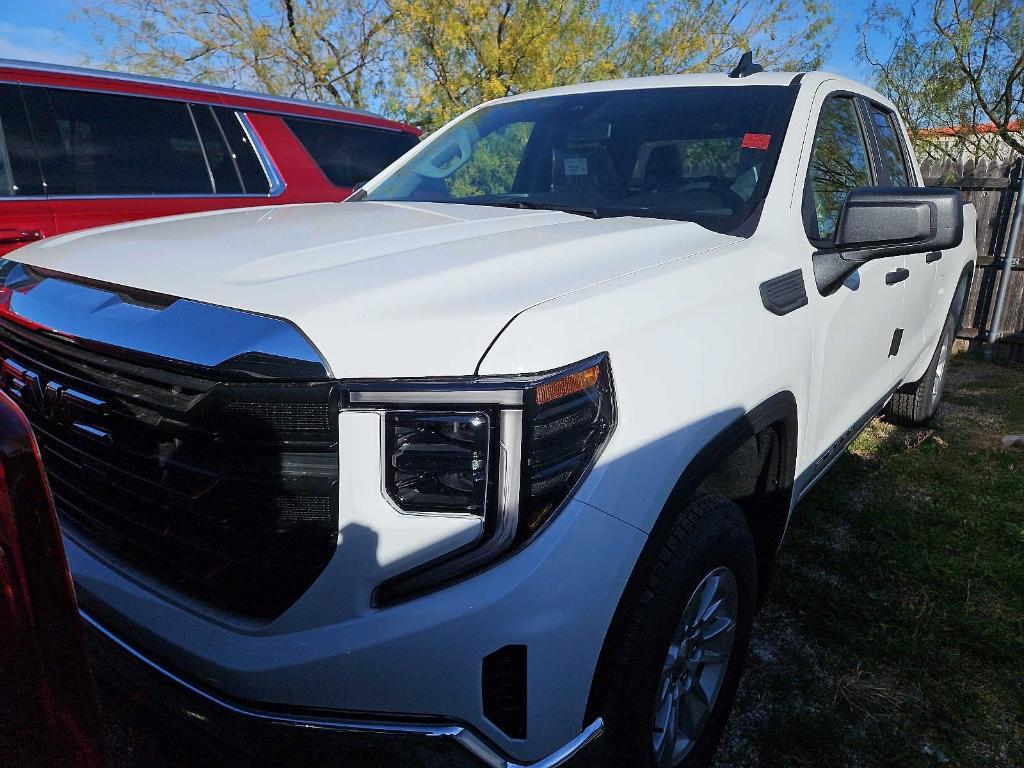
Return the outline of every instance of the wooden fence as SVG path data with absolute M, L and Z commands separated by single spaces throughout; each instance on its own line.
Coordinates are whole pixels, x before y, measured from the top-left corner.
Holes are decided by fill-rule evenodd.
M 983 341 L 991 325 L 993 312 L 1021 170 L 1022 161 L 993 161 L 983 160 L 962 162 L 926 160 L 922 165 L 922 173 L 928 186 L 952 186 L 961 190 L 966 201 L 974 204 L 978 214 L 977 244 L 978 260 L 961 338 Z M 1017 244 L 1015 263 L 1005 302 L 1001 325 L 1002 335 L 1024 340 L 1024 235 Z

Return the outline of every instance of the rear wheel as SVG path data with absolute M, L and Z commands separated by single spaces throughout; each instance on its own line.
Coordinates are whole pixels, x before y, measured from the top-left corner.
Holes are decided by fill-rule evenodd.
M 886 413 L 888 419 L 895 423 L 911 426 L 918 426 L 927 422 L 934 416 L 942 397 L 946 381 L 949 361 L 956 331 L 956 318 L 952 312 L 947 317 L 937 346 L 926 374 L 914 385 L 912 390 L 895 393 L 887 406 Z
M 700 495 L 675 514 L 674 524 L 648 570 L 635 601 L 615 664 L 605 710 L 613 765 L 671 768 L 706 766 L 711 761 L 731 709 L 747 651 L 756 598 L 756 556 L 752 538 L 742 513 L 730 500 Z

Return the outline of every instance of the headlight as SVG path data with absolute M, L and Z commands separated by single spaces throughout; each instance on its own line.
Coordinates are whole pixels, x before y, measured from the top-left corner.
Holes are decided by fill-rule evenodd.
M 377 605 L 406 599 L 451 582 L 496 561 L 527 542 L 558 512 L 599 456 L 615 425 L 615 410 L 610 368 L 606 354 L 561 369 L 535 375 L 392 383 L 386 388 L 375 382 L 350 387 L 347 407 L 380 409 L 384 426 L 384 491 L 394 506 L 404 513 L 423 515 L 480 515 L 482 532 L 476 543 L 382 583 L 374 594 Z
M 385 487 L 391 500 L 403 511 L 434 513 L 455 513 L 484 515 L 487 495 L 490 418 L 486 412 L 462 413 L 394 412 L 385 415 L 386 443 Z

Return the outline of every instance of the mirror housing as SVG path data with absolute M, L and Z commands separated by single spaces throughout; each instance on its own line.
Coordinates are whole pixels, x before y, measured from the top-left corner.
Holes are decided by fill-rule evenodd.
M 871 260 L 897 255 L 945 250 L 959 246 L 963 238 L 964 222 L 962 197 L 957 189 L 911 187 L 891 188 L 859 187 L 850 191 L 840 214 L 832 247 L 815 253 L 813 257 L 814 276 L 819 290 L 823 295 L 832 292 L 860 265 Z

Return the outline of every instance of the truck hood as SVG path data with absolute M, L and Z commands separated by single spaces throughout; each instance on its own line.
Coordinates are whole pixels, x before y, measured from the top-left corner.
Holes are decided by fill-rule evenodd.
M 14 251 L 11 260 L 79 277 L 287 319 L 307 335 L 336 377 L 407 377 L 473 374 L 488 345 L 515 315 L 542 302 L 619 276 L 733 242 L 738 238 L 713 232 L 692 223 L 639 218 L 591 219 L 567 213 L 452 204 L 363 202 L 270 207 L 186 215 L 73 233 Z

